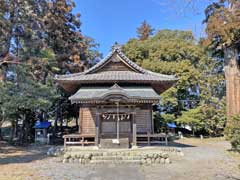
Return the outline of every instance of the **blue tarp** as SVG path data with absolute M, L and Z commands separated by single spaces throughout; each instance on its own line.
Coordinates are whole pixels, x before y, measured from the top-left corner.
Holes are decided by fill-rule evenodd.
M 43 122 L 37 121 L 34 126 L 35 129 L 45 129 L 50 127 L 51 126 L 51 122 L 45 121 Z
M 174 124 L 176 123 L 167 123 L 168 128 L 175 128 L 178 127 Z

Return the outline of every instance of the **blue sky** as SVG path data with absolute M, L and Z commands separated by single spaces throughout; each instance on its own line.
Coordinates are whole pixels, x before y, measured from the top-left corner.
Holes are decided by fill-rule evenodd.
M 202 25 L 202 21 L 204 18 L 204 8 L 213 0 L 193 0 L 193 3 L 189 3 L 191 0 L 75 0 L 76 6 L 74 10 L 75 13 L 80 13 L 82 25 L 81 30 L 84 35 L 94 38 L 96 42 L 100 44 L 99 51 L 105 55 L 108 53 L 112 45 L 116 42 L 123 44 L 127 42 L 131 38 L 136 37 L 136 28 L 140 26 L 141 22 L 145 19 L 155 30 L 162 29 L 192 30 L 196 38 L 204 36 L 204 25 Z

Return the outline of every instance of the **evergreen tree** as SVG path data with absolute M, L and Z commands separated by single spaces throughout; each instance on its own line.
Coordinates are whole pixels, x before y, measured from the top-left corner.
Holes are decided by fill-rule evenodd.
M 153 35 L 153 32 L 154 30 L 146 21 L 145 19 L 141 24 L 142 25 L 138 28 L 137 29 L 137 33 L 140 40 L 145 40 L 152 35 Z
M 205 13 L 206 17 L 204 21 L 208 27 L 206 28 L 207 38 L 202 42 L 207 45 L 211 52 L 213 52 L 213 57 L 224 60 L 225 77 L 228 84 L 227 101 L 228 106 L 227 107 L 228 121 L 226 127 L 227 131 L 225 131 L 227 136 L 231 138 L 235 142 L 233 146 L 236 147 L 240 140 L 239 136 L 231 136 L 231 129 L 235 131 L 232 124 L 238 124 L 236 123 L 240 118 L 233 118 L 229 116 L 233 115 L 239 112 L 239 107 L 231 104 L 235 104 L 232 99 L 228 99 L 232 95 L 232 91 L 239 92 L 239 83 L 234 79 L 239 72 L 239 66 L 240 34 L 240 0 L 220 0 L 211 4 L 206 8 Z M 238 101 L 238 97 L 237 94 L 234 94 L 236 100 Z
M 54 73 L 63 74 L 73 72 L 82 72 L 88 65 L 89 58 L 98 58 L 99 54 L 94 48 L 96 45 L 92 39 L 88 37 L 84 37 L 81 33 L 79 15 L 72 14 L 72 10 L 75 6 L 71 0 L 62 0 L 56 1 L 38 0 L 34 1 L 30 0 L 15 0 L 13 4 L 12 1 L 4 0 L 0 2 L 0 41 L 1 45 L 0 49 L 1 89 L 0 89 L 4 96 L 0 97 L 0 115 L 1 119 L 7 120 L 12 122 L 13 129 L 17 127 L 17 122 L 21 121 L 22 125 L 18 135 L 21 143 L 29 142 L 32 138 L 32 127 L 36 119 L 35 115 L 40 111 L 44 111 L 48 114 L 52 109 L 56 109 L 56 120 L 62 121 L 60 116 L 69 104 L 67 97 L 63 92 L 57 91 L 53 79 Z M 57 95 L 61 93 L 61 98 Z M 8 57 L 14 57 L 9 59 Z
M 230 140 L 231 143 L 233 148 L 239 151 L 240 149 L 240 116 L 238 115 L 236 115 L 231 117 L 231 123 L 226 127 L 225 132 L 227 136 L 227 139 Z
M 219 2 L 215 2 L 211 4 L 206 8 L 205 13 L 206 17 L 204 21 L 207 25 L 206 31 L 208 36 L 206 40 L 206 43 L 215 47 L 221 48 L 223 46 L 229 46 L 233 45 L 238 42 L 239 42 L 240 32 L 240 2 L 237 0 L 219 0 Z
M 216 122 L 216 125 L 222 130 L 224 125 L 225 119 L 224 109 L 224 105 L 220 106 L 218 102 L 223 100 L 225 95 L 225 88 L 223 68 L 223 64 L 221 60 L 212 58 L 210 52 L 205 49 L 201 44 L 197 44 L 191 32 L 185 31 L 160 30 L 154 35 L 144 41 L 137 39 L 131 39 L 122 47 L 127 56 L 141 66 L 145 68 L 159 73 L 168 74 L 175 74 L 179 79 L 175 86 L 166 91 L 161 95 L 162 97 L 161 105 L 166 114 L 170 114 L 180 118 L 180 116 L 189 110 L 200 107 L 202 113 L 204 112 L 208 118 L 204 120 L 206 131 L 210 134 L 216 134 L 214 128 L 207 124 Z M 209 108 L 217 113 L 221 112 L 222 120 L 217 121 L 213 111 L 202 111 Z M 197 113 L 199 111 L 191 110 L 191 114 Z M 190 124 L 194 118 L 188 118 Z M 167 121 L 166 117 L 162 116 L 162 119 Z

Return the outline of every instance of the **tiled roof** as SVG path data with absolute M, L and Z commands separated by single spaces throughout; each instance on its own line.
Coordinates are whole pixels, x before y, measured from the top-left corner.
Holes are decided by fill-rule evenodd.
M 84 82 L 89 81 L 87 82 L 94 81 L 154 81 L 158 82 L 165 81 L 176 81 L 177 79 L 175 76 L 156 73 L 144 69 L 139 66 L 126 57 L 121 51 L 120 49 L 116 48 L 108 55 L 108 56 L 91 68 L 85 72 L 66 75 L 56 75 L 55 79 L 58 81 L 64 82 L 71 81 Z M 107 71 L 99 73 L 94 73 L 97 69 L 101 68 L 114 54 L 115 53 L 116 53 L 120 56 L 123 61 L 133 68 L 136 72 L 130 71 Z
M 73 103 L 81 101 L 95 100 L 99 100 L 100 101 L 110 95 L 121 95 L 126 97 L 130 100 L 160 100 L 160 96 L 150 87 L 146 86 L 137 87 L 131 86 L 123 87 L 119 87 L 119 86 L 115 84 L 114 86 L 110 87 L 81 87 L 74 95 L 69 98 L 71 101 Z
M 166 81 L 170 81 L 177 80 L 177 79 L 171 76 L 162 75 L 158 74 L 143 74 L 130 71 L 105 71 L 105 72 L 90 74 L 84 74 L 76 76 L 72 76 L 67 78 L 62 78 L 58 80 L 65 81 L 72 81 L 89 83 L 97 81 L 118 82 L 129 81 L 153 81 L 157 82 Z

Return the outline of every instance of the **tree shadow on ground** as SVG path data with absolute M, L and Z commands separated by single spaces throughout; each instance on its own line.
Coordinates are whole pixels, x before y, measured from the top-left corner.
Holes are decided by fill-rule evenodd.
M 174 142 L 170 142 L 169 141 L 168 146 L 173 147 L 185 148 L 192 147 L 196 147 L 196 146 L 188 144 L 187 144 L 176 142 L 172 141 Z
M 36 146 L 20 147 L 9 145 L 8 143 L 1 141 L 0 142 L 0 165 L 14 163 L 28 163 L 36 160 L 40 160 L 49 157 L 46 155 L 47 149 L 48 151 L 49 146 Z
M 192 147 L 196 147 L 196 146 L 188 144 L 181 143 L 177 142 L 168 142 L 168 145 L 167 145 L 163 143 L 161 144 L 151 143 L 152 148 L 153 147 L 171 147 L 175 148 L 173 147 L 178 148 L 185 148 Z M 145 147 L 149 145 L 146 144 L 139 144 L 139 147 Z
M 1 158 L 0 156 L 0 165 L 6 164 L 17 163 L 27 163 L 37 160 L 41 160 L 47 157 L 47 156 L 40 153 L 36 154 L 32 154 L 24 155 L 19 155 L 7 157 Z
M 226 178 L 224 179 L 235 180 L 240 180 L 240 178 L 230 175 L 231 176 L 227 175 L 222 175 L 222 177 Z
M 240 149 L 236 149 L 232 148 L 230 149 L 227 150 L 227 151 L 232 153 L 236 153 L 236 154 L 240 155 Z

